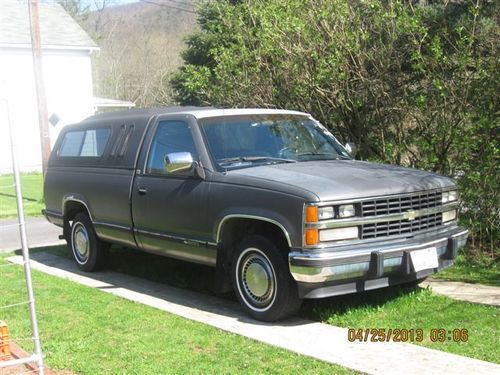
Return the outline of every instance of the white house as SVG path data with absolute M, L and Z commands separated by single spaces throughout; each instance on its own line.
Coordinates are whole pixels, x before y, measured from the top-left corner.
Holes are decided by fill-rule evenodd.
M 28 2 L 24 0 L 0 0 L 0 173 L 11 173 L 10 145 L 8 135 L 6 102 L 9 109 L 11 123 L 14 128 L 20 166 L 23 171 L 41 170 L 41 152 L 33 65 L 28 10 Z M 40 3 L 40 20 L 44 77 L 49 118 L 54 115 L 60 119 L 55 126 L 49 123 L 52 145 L 61 129 L 65 124 L 77 122 L 94 113 L 91 62 L 91 53 L 98 50 L 98 46 L 70 15 L 66 13 L 59 5 L 52 3 Z

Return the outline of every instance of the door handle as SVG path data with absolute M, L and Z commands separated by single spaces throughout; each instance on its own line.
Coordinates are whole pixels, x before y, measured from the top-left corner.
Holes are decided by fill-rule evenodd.
M 147 189 L 142 187 L 139 187 L 138 189 L 138 193 L 141 195 L 145 195 L 147 193 Z

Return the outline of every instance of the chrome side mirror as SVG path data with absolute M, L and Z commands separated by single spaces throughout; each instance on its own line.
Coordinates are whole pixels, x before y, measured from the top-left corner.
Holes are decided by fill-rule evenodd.
M 347 142 L 344 147 L 349 153 L 354 158 L 357 153 L 358 149 L 355 143 L 351 142 Z
M 191 170 L 193 168 L 194 162 L 191 153 L 187 152 L 178 152 L 174 153 L 170 153 L 165 156 L 164 165 L 164 170 L 168 173 L 178 173 Z

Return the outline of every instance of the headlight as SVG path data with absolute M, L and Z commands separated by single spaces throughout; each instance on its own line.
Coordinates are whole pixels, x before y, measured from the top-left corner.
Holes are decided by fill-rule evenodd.
M 324 220 L 334 218 L 335 214 L 334 212 L 334 208 L 332 206 L 328 206 L 326 207 L 319 207 L 318 213 L 319 219 L 320 220 Z
M 346 205 L 340 205 L 339 208 L 339 218 L 344 218 L 351 217 L 355 216 L 355 208 L 353 204 L 348 204 Z
M 458 194 L 457 190 L 451 190 L 453 191 L 443 192 L 442 195 L 442 203 L 446 203 L 456 201 L 458 198 Z
M 442 213 L 442 222 L 445 223 L 456 219 L 457 217 L 457 211 L 455 210 L 450 210 L 452 211 L 447 211 Z
M 458 192 L 455 190 L 448 192 L 448 201 L 451 202 L 456 201 L 458 198 Z
M 305 217 L 305 221 L 309 223 L 313 223 L 319 221 L 333 219 L 336 217 L 341 219 L 346 218 L 354 217 L 356 215 L 355 204 L 344 204 L 346 205 L 332 206 L 327 206 L 319 207 L 311 205 L 312 206 L 306 206 Z

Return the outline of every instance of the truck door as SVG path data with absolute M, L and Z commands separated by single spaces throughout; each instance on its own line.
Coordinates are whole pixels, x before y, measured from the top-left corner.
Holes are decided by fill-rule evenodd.
M 142 166 L 135 177 L 132 193 L 132 213 L 134 224 L 134 232 L 139 245 L 145 251 L 214 266 L 216 258 L 216 247 L 208 243 L 210 237 L 211 225 L 207 222 L 206 207 L 208 203 L 209 182 L 199 177 L 193 169 L 183 172 L 166 172 L 165 159 L 168 154 L 180 152 L 190 152 L 194 161 L 200 161 L 200 135 L 195 120 L 184 117 L 175 118 L 169 117 L 157 120 L 145 142 L 138 167 Z

